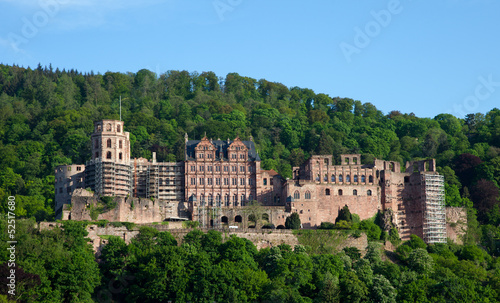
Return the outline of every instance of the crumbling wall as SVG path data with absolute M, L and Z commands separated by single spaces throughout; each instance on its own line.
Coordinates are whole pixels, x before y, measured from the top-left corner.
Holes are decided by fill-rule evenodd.
M 467 229 L 467 210 L 462 207 L 446 207 L 446 218 L 447 234 L 447 238 L 448 238 L 458 244 L 463 244 L 463 237 Z

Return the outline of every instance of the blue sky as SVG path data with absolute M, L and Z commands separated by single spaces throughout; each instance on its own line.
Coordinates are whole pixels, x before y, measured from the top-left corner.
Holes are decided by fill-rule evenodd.
M 385 114 L 393 110 L 431 118 L 441 113 L 449 113 L 462 118 L 468 113 L 485 112 L 500 106 L 500 17 L 500 0 L 469 0 L 418 1 L 412 0 L 366 1 L 332 1 L 194 0 L 147 0 L 141 1 L 121 0 L 0 0 L 0 63 L 34 68 L 39 64 L 88 72 L 136 72 L 144 67 L 160 74 L 168 70 L 211 71 L 222 77 L 232 71 L 244 76 L 312 89 L 317 93 L 325 93 L 333 97 L 339 96 L 372 103 Z

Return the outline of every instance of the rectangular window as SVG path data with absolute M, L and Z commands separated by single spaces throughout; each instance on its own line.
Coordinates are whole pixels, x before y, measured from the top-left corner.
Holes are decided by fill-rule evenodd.
M 191 171 L 196 171 L 196 169 L 194 165 L 191 166 Z
M 250 185 L 254 185 L 253 180 L 254 179 L 250 178 L 248 180 L 248 184 Z
M 229 170 L 228 166 L 224 166 L 224 172 L 228 172 Z
M 237 178 L 232 178 L 232 185 L 237 185 Z
M 216 178 L 216 185 L 220 185 L 220 178 Z
M 220 166 L 217 165 L 216 168 L 216 172 L 220 172 Z
M 232 166 L 232 172 L 237 172 L 237 166 Z
M 199 183 L 200 185 L 204 185 L 204 178 L 199 178 Z
M 245 178 L 240 178 L 240 185 L 243 185 L 244 187 L 245 183 Z
M 77 171 L 81 171 L 82 167 L 77 167 Z
M 207 181 L 207 185 L 212 185 L 213 178 L 212 180 L 212 178 L 208 178 Z
M 212 168 L 214 167 L 210 166 L 207 166 L 207 171 L 212 172 L 213 171 Z
M 244 166 L 240 166 L 240 172 L 245 172 L 245 167 Z
M 229 178 L 224 178 L 224 185 L 229 185 Z
M 204 171 L 204 166 L 199 166 L 199 171 L 202 172 Z
M 191 178 L 191 185 L 196 185 L 196 178 Z

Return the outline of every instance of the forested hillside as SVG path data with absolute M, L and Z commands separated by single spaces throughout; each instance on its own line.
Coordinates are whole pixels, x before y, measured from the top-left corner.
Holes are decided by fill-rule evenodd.
M 35 70 L 0 64 L 0 196 L 3 214 L 7 209 L 7 196 L 16 196 L 16 216 L 53 221 L 54 169 L 58 164 L 83 163 L 90 158 L 90 137 L 94 121 L 102 119 L 119 119 L 119 98 L 122 98 L 122 118 L 131 138 L 132 156 L 150 158 L 155 151 L 160 161 L 183 161 L 185 132 L 192 139 L 199 139 L 205 134 L 213 139 L 254 138 L 265 169 L 276 169 L 283 177 L 291 177 L 292 167 L 300 165 L 312 154 L 333 154 L 338 164 L 341 153 L 361 153 L 365 164 L 376 158 L 402 162 L 436 157 L 439 172 L 445 176 L 447 206 L 465 206 L 468 210 L 469 228 L 462 247 L 452 244 L 427 246 L 416 238 L 399 247 L 393 263 L 381 261 L 373 243 L 366 258 L 361 259 L 349 249 L 345 254 L 315 254 L 302 247 L 292 248 L 285 246 L 257 252 L 252 244 L 236 238 L 222 245 L 218 233 L 200 234 L 194 231 L 182 246 L 176 246 L 170 235 L 143 228 L 140 236 L 129 245 L 114 237 L 103 253 L 103 263 L 98 266 L 83 238 L 86 234 L 81 226 L 67 222 L 65 231 L 40 232 L 31 228 L 33 221 L 18 221 L 18 264 L 23 270 L 23 299 L 27 301 L 66 302 L 108 301 L 102 298 L 116 277 L 129 286 L 112 295 L 118 300 L 157 302 L 171 299 L 177 302 L 213 300 L 287 302 L 395 302 L 495 302 L 500 300 L 500 268 L 497 257 L 500 253 L 500 221 L 499 200 L 500 168 L 500 110 L 496 108 L 485 114 L 471 114 L 463 117 L 441 114 L 433 118 L 422 118 L 395 110 L 385 115 L 372 104 L 345 98 L 332 97 L 306 88 L 292 87 L 231 73 L 222 78 L 211 72 L 170 71 L 158 76 L 147 70 L 131 73 L 86 74 L 40 66 Z M 7 261 L 5 221 L 2 221 L 2 262 Z

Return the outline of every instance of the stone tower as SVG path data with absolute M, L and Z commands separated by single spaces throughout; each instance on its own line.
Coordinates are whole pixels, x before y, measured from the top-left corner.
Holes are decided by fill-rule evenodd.
M 130 140 L 129 133 L 124 131 L 124 122 L 117 120 L 103 120 L 94 123 L 94 131 L 91 136 L 92 152 L 92 157 L 86 168 L 86 186 L 89 186 L 96 194 L 108 196 L 128 196 L 131 192 L 132 186 L 131 182 L 130 149 Z

